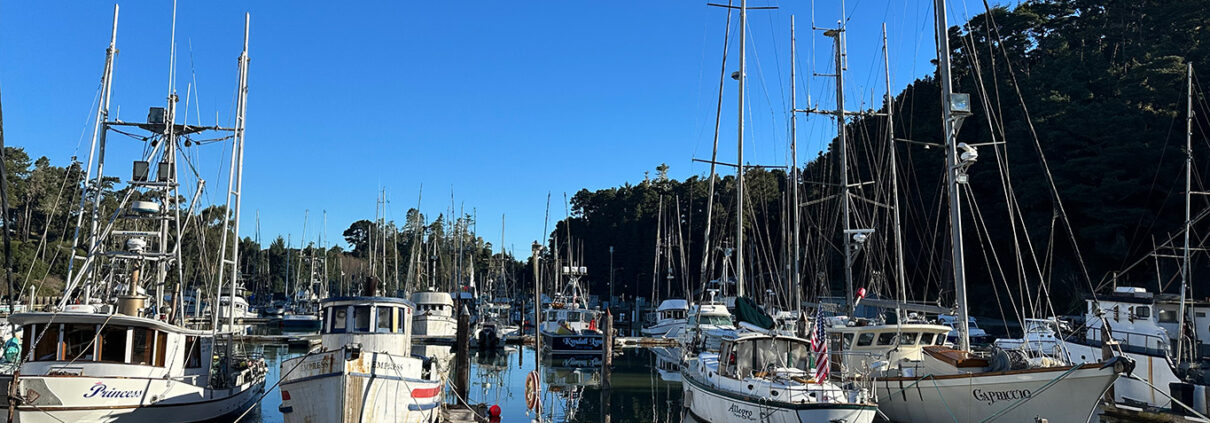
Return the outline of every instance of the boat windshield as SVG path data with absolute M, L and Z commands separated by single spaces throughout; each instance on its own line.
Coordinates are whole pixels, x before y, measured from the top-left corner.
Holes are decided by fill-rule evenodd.
M 717 326 L 731 325 L 732 323 L 731 319 L 727 316 L 715 315 L 703 315 L 701 316 L 690 316 L 688 324 L 692 326 L 700 323 L 702 325 L 719 325 Z

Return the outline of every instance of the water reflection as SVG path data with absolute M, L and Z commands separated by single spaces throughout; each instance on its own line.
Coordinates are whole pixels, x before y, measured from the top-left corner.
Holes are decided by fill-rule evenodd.
M 546 358 L 542 365 L 543 391 L 541 397 L 543 405 L 543 422 L 663 422 L 676 423 L 682 421 L 680 373 L 674 369 L 679 351 L 666 349 L 627 349 L 613 359 L 612 373 L 607 376 L 601 372 L 601 356 L 574 356 Z M 503 422 L 530 422 L 536 417 L 525 405 L 525 378 L 535 365 L 533 348 L 511 346 L 495 352 L 472 352 L 470 375 L 469 401 L 474 404 L 500 405 Z M 269 391 L 257 408 L 241 421 L 248 422 L 277 423 L 284 421 L 278 407 L 281 403 L 280 391 L 275 389 L 282 361 L 305 354 L 308 348 L 280 345 L 258 345 L 268 364 L 266 387 Z M 454 364 L 450 347 L 415 345 L 412 352 L 435 358 L 452 378 Z M 453 402 L 452 390 L 447 390 L 447 402 Z

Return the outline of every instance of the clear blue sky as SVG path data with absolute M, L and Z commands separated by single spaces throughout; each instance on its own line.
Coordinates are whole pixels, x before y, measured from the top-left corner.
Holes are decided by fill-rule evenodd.
M 455 1 L 317 2 L 182 1 L 178 4 L 176 90 L 183 100 L 195 80 L 188 122 L 232 124 L 244 11 L 251 12 L 251 64 L 242 235 L 253 236 L 255 211 L 260 211 L 262 238 L 292 233 L 296 244 L 302 233 L 304 210 L 311 210 L 308 239 L 313 239 L 326 209 L 328 237 L 335 242 L 351 221 L 374 216 L 376 190 L 389 190 L 392 217 L 400 220 L 424 186 L 422 210 L 431 218 L 450 207 L 452 190 L 456 207 L 479 213 L 479 235 L 498 244 L 501 215 L 507 215 L 506 245 L 525 257 L 530 241 L 542 238 L 547 193 L 552 192 L 551 222 L 563 216 L 562 194 L 641 182 L 645 172 L 667 162 L 672 177 L 681 179 L 708 171 L 692 157 L 709 158 L 726 10 L 698 1 L 583 2 L 579 1 Z M 63 166 L 74 154 L 86 159 L 92 114 L 109 37 L 113 3 L 104 2 L 0 2 L 0 91 L 3 95 L 6 142 Z M 750 11 L 748 142 L 744 159 L 754 164 L 788 163 L 789 23 L 794 14 L 798 25 L 799 106 L 834 107 L 833 81 L 808 75 L 831 72 L 831 40 L 810 29 L 812 15 L 819 26 L 833 26 L 842 14 L 839 1 L 750 1 L 750 6 L 777 5 L 779 10 Z M 930 72 L 934 56 L 931 0 L 847 1 L 848 35 L 847 108 L 856 110 L 878 102 L 884 89 L 880 30 L 884 21 L 889 30 L 894 91 Z M 141 120 L 150 106 L 163 106 L 167 90 L 172 2 L 168 1 L 121 2 L 112 110 L 123 120 Z M 209 188 L 205 201 L 222 202 L 227 145 L 196 147 Z M 799 117 L 799 160 L 811 159 L 835 132 L 828 117 Z M 127 176 L 141 144 L 125 137 L 111 137 L 106 174 Z M 727 79 L 719 159 L 735 160 L 735 82 Z M 953 0 L 950 4 L 951 25 L 983 10 L 981 2 Z

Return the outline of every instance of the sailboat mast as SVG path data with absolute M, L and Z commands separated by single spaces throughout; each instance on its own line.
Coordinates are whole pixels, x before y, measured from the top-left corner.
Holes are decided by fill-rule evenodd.
M 889 153 L 890 176 L 892 189 L 893 227 L 896 257 L 896 277 L 897 287 L 902 298 L 906 303 L 906 281 L 905 266 L 900 215 L 899 191 L 897 173 L 897 159 L 894 134 L 893 105 L 894 100 L 891 90 L 891 78 L 889 72 L 889 56 L 886 25 L 884 21 L 882 27 L 886 90 L 885 99 L 887 130 L 887 138 Z M 896 308 L 897 322 L 903 322 L 905 317 L 901 305 L 897 304 Z
M 950 52 L 945 0 L 935 0 L 937 53 L 940 85 L 944 136 L 944 142 L 946 146 L 946 174 L 948 189 L 953 269 L 957 310 L 958 350 L 969 351 L 969 314 L 966 289 L 964 265 L 964 254 L 962 238 L 961 209 L 959 179 L 960 166 L 956 140 L 956 124 L 958 119 L 953 112 Z
M 790 254 L 792 255 L 791 262 L 791 272 L 789 280 L 792 291 L 791 299 L 795 302 L 791 310 L 800 311 L 802 290 L 800 276 L 800 234 L 799 185 L 796 127 L 797 129 L 796 80 L 796 32 L 794 16 L 791 16 L 790 96 L 791 111 L 790 115 L 791 123 L 790 127 L 791 153 L 790 195 L 789 208 L 792 230 Z
M 233 173 L 236 177 L 234 181 L 234 191 L 229 192 L 235 196 L 233 212 L 234 216 L 232 229 L 234 237 L 234 245 L 232 249 L 229 300 L 228 324 L 234 329 L 235 309 L 235 300 L 237 292 L 237 278 L 239 274 L 238 260 L 240 243 L 239 238 L 240 212 L 242 200 L 242 178 L 246 117 L 248 65 L 249 61 L 248 48 L 250 14 L 246 13 L 243 50 L 239 58 L 239 88 L 237 102 L 235 141 L 236 157 L 232 165 Z
M 837 125 L 838 158 L 840 173 L 842 216 L 845 262 L 844 270 L 845 274 L 846 300 L 849 315 L 853 316 L 855 311 L 854 288 L 852 270 L 854 247 L 852 243 L 851 213 L 849 199 L 849 182 L 847 156 L 847 140 L 845 124 L 844 97 L 844 23 L 842 18 L 836 29 L 827 31 L 823 34 L 834 38 L 834 49 L 836 88 L 836 109 L 835 114 Z
M 1184 334 L 1186 315 L 1186 300 L 1189 287 L 1190 236 L 1191 226 L 1191 195 L 1192 185 L 1191 181 L 1192 165 L 1192 136 L 1193 112 L 1192 108 L 1193 96 L 1192 86 L 1193 72 L 1192 62 L 1187 64 L 1187 114 L 1186 119 L 1187 127 L 1185 175 L 1185 202 L 1184 241 L 1181 270 L 1181 288 L 1179 309 L 1177 353 L 1176 358 L 1180 360 L 1184 351 Z
M 743 243 L 744 215 L 744 162 L 743 158 L 744 146 L 744 112 L 746 69 L 746 29 L 747 13 L 746 0 L 741 0 L 740 15 L 740 50 L 738 84 L 738 140 L 736 168 L 736 198 L 736 291 L 737 297 L 744 297 L 744 247 Z

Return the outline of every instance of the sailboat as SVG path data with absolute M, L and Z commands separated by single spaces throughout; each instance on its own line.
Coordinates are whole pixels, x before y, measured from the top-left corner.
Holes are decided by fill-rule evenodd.
M 830 380 L 826 364 L 816 367 L 815 358 L 827 363 L 827 353 L 817 354 L 811 341 L 794 336 L 779 335 L 775 332 L 743 329 L 722 337 L 719 351 L 703 351 L 700 344 L 694 343 L 686 346 L 686 357 L 681 367 L 684 404 L 693 415 L 711 422 L 738 421 L 803 422 L 825 422 L 838 421 L 868 423 L 874 420 L 877 408 L 869 391 L 852 382 L 837 383 Z M 739 7 L 716 5 L 739 10 L 740 46 L 738 79 L 739 83 L 738 157 L 736 163 L 736 265 L 737 309 L 743 312 L 749 302 L 744 296 L 745 278 L 744 256 L 743 181 L 743 128 L 746 70 L 747 1 L 742 0 Z M 823 343 L 827 340 L 821 338 L 816 342 Z
M 873 372 L 880 410 L 891 420 L 897 422 L 952 421 L 960 423 L 995 420 L 1017 422 L 1044 419 L 1056 422 L 1074 422 L 1089 421 L 1097 411 L 1100 399 L 1120 374 L 1129 372 L 1133 365 L 1129 360 L 1115 357 L 1106 361 L 1081 365 L 1055 365 L 1049 360 L 1034 360 L 1023 366 L 1014 366 L 1003 353 L 987 357 L 976 355 L 970 349 L 960 202 L 960 189 L 966 178 L 965 172 L 978 155 L 973 148 L 956 142 L 957 129 L 962 119 L 971 114 L 969 96 L 952 92 L 945 0 L 936 0 L 935 4 L 938 65 L 940 78 L 948 191 L 952 262 L 957 306 L 955 322 L 958 333 L 956 348 L 940 345 L 919 346 L 920 357 L 901 357 L 898 361 L 877 363 L 877 369 Z M 921 345 L 929 336 L 901 326 L 897 333 L 885 332 L 878 336 L 878 342 L 908 336 L 913 340 L 908 344 Z M 844 334 L 844 342 L 861 342 L 874 336 L 859 328 Z M 887 110 L 891 111 L 891 100 L 888 89 Z
M 238 263 L 238 242 L 227 243 L 228 222 L 234 222 L 233 233 L 238 233 L 240 180 L 242 172 L 248 65 L 248 18 L 245 14 L 244 50 L 239 58 L 239 84 L 235 128 L 176 124 L 176 96 L 170 87 L 167 107 L 151 107 L 146 122 L 111 121 L 108 115 L 116 40 L 118 9 L 115 5 L 111 40 L 108 47 L 92 153 L 98 152 L 95 174 L 91 158 L 76 228 L 87 230 L 86 256 L 72 261 L 68 281 L 56 312 L 26 312 L 9 315 L 9 321 L 22 327 L 24 338 L 22 363 L 12 378 L 10 416 L 21 422 L 73 421 L 188 422 L 234 419 L 255 404 L 263 392 L 266 369 L 263 358 L 239 353 L 233 334 L 216 332 L 217 321 L 206 331 L 184 327 L 184 303 L 165 304 L 163 292 L 167 275 L 181 268 L 181 237 L 199 236 L 194 232 L 183 232 L 182 210 L 194 211 L 194 204 L 179 204 L 177 162 L 191 135 L 210 131 L 224 133 L 232 138 L 231 175 L 220 262 Z M 129 187 L 108 224 L 99 226 L 97 207 L 107 134 L 144 130 L 145 156 L 133 163 Z M 235 266 L 220 266 L 219 288 L 237 286 Z M 181 298 L 182 284 L 178 282 L 174 298 Z M 233 323 L 234 314 L 229 311 L 226 324 Z

